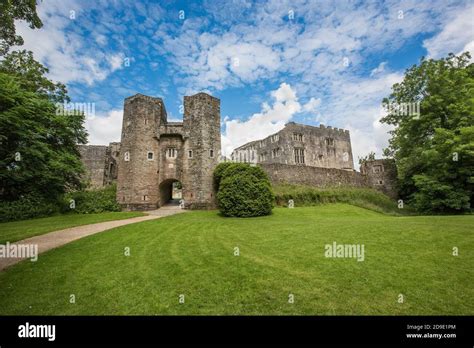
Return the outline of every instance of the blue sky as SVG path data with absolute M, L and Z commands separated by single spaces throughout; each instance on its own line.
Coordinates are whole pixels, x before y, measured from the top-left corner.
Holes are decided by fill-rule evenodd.
M 33 51 L 36 58 L 50 69 L 49 78 L 66 83 L 73 102 L 95 104 L 96 115 L 87 118 L 90 144 L 103 144 L 120 139 L 123 98 L 138 93 L 163 97 L 170 119 L 179 120 L 183 96 L 205 91 L 221 99 L 223 153 L 228 155 L 233 148 L 276 132 L 290 121 L 314 125 L 323 124 L 350 130 L 355 158 L 373 151 L 380 155 L 388 140 L 388 127 L 377 122 L 384 115 L 380 107 L 380 100 L 389 94 L 391 85 L 402 80 L 404 69 L 419 62 L 422 56 L 437 58 L 468 50 L 474 53 L 473 1 L 282 1 L 94 1 L 50 0 L 39 3 L 39 13 L 45 25 L 41 30 L 31 30 L 22 22 L 17 23 L 17 29 L 25 40 L 25 48 Z

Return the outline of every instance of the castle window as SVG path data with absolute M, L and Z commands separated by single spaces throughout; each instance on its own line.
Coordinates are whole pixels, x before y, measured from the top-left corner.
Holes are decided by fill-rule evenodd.
M 170 158 L 176 158 L 177 156 L 177 149 L 173 148 L 168 148 L 167 151 L 167 157 Z
M 130 162 L 130 154 L 128 151 L 124 153 L 124 161 L 128 162 L 129 160 Z
M 148 201 L 148 195 L 144 195 L 143 197 L 143 201 Z
M 305 162 L 304 153 L 304 149 L 300 148 L 296 148 L 294 149 L 294 153 L 295 163 L 298 164 L 304 164 Z
M 334 148 L 327 148 L 327 150 L 326 151 L 328 156 L 336 156 L 336 149 Z
M 280 148 L 275 148 L 277 149 L 273 149 L 272 152 L 272 158 L 278 157 L 280 154 Z
M 301 133 L 293 133 L 293 140 L 296 141 L 303 141 L 303 134 Z
M 188 150 L 188 158 L 193 158 L 193 151 L 192 150 Z
M 334 139 L 332 138 L 326 138 L 325 141 L 327 146 L 334 146 Z
M 210 149 L 212 150 L 209 150 L 209 155 L 212 159 L 214 156 L 214 150 Z
M 147 160 L 151 160 L 150 161 L 154 159 L 154 153 L 152 151 L 148 151 L 147 154 Z
M 277 142 L 279 139 L 279 134 L 275 134 L 271 136 L 270 139 L 272 143 L 275 142 Z
M 373 172 L 376 173 L 381 173 L 383 170 L 381 165 L 374 165 L 373 168 Z

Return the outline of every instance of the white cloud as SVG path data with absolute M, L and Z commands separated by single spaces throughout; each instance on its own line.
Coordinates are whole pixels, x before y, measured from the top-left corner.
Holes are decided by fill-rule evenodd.
M 230 156 L 233 149 L 250 141 L 261 139 L 282 129 L 287 122 L 297 113 L 302 109 L 295 92 L 290 85 L 286 83 L 282 83 L 279 88 L 271 93 L 273 100 L 272 107 L 267 103 L 263 103 L 261 112 L 253 114 L 248 120 L 244 121 L 224 119 L 225 127 L 225 132 L 222 136 L 222 149 L 223 155 Z
M 101 34 L 97 34 L 95 37 L 95 41 L 102 46 L 106 45 L 107 43 L 107 38 L 106 36 Z
M 321 99 L 319 98 L 310 97 L 312 98 L 303 106 L 303 110 L 309 112 L 314 112 L 317 110 L 321 103 Z
M 75 82 L 80 82 L 91 85 L 96 81 L 104 80 L 111 73 L 117 69 L 117 59 L 119 55 L 112 52 L 105 52 L 100 46 L 103 46 L 105 36 L 101 34 L 96 35 L 93 41 L 85 41 L 83 36 L 76 30 L 70 30 L 70 26 L 75 26 L 77 22 L 83 20 L 81 3 L 73 1 L 49 1 L 47 2 L 39 2 L 37 9 L 44 26 L 40 29 L 32 29 L 23 21 L 16 21 L 17 33 L 24 38 L 24 45 L 16 48 L 31 50 L 37 60 L 49 68 L 49 77 L 53 80 L 64 83 Z M 74 8 L 76 19 L 70 19 L 70 12 Z
M 470 50 L 471 54 L 474 53 L 473 49 L 474 27 L 473 17 L 474 15 L 474 5 L 470 5 L 457 11 L 447 18 L 446 23 L 442 30 L 438 34 L 431 38 L 424 41 L 422 45 L 427 49 L 429 57 L 434 58 L 439 58 L 445 56 L 449 53 L 457 53 L 462 50 Z
M 189 92 L 204 90 L 222 90 L 229 87 L 239 86 L 265 79 L 271 79 L 281 74 L 289 74 L 307 84 L 309 89 L 303 93 L 311 95 L 315 88 L 324 88 L 328 80 L 341 73 L 352 74 L 364 66 L 366 55 L 375 52 L 391 52 L 403 46 L 407 40 L 420 33 L 434 33 L 445 27 L 457 35 L 446 35 L 453 41 L 458 42 L 460 50 L 467 42 L 458 37 L 457 30 L 452 30 L 448 27 L 451 19 L 453 29 L 460 19 L 454 17 L 462 6 L 450 4 L 435 6 L 427 2 L 389 0 L 384 3 L 327 2 L 283 1 L 270 1 L 258 6 L 238 6 L 234 3 L 224 8 L 209 5 L 211 14 L 216 20 L 234 24 L 203 33 L 201 28 L 209 23 L 207 19 L 187 19 L 179 26 L 168 23 L 160 25 L 154 36 L 163 41 L 152 46 L 161 52 L 167 52 L 167 58 L 175 70 L 175 82 Z M 373 75 L 382 73 L 385 67 L 384 62 L 373 71 Z M 295 11 L 295 20 L 291 21 L 287 17 L 289 8 Z M 350 70 L 342 64 L 345 57 L 350 63 Z M 473 35 L 468 29 L 462 36 Z
M 89 134 L 88 143 L 94 145 L 107 145 L 111 142 L 120 142 L 123 114 L 123 110 L 111 110 L 105 115 L 100 116 L 98 115 L 91 117 L 86 117 L 85 127 Z
M 108 59 L 109 65 L 110 63 L 110 68 L 111 72 L 112 72 L 119 69 L 123 67 L 123 61 L 124 59 L 123 54 L 114 54 L 116 55 L 111 55 Z
M 372 70 L 370 74 L 370 76 L 373 76 L 381 73 L 385 71 L 385 67 L 387 63 L 388 62 L 381 62 L 378 67 Z

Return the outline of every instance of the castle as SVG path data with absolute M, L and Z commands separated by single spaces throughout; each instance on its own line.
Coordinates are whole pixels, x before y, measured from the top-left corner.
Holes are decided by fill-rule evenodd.
M 80 145 L 79 149 L 91 188 L 99 188 L 117 182 L 117 202 L 126 210 L 147 210 L 159 208 L 171 199 L 178 183 L 181 190 L 180 197 L 186 209 L 207 209 L 216 207 L 216 194 L 213 183 L 213 171 L 221 159 L 220 100 L 205 93 L 199 93 L 192 96 L 184 96 L 184 122 L 168 122 L 164 100 L 139 94 L 125 99 L 121 138 L 121 143 L 111 143 L 107 146 Z M 396 168 L 390 160 L 375 160 L 365 162 L 361 167 L 361 172 L 354 171 L 352 149 L 349 131 L 325 126 L 314 127 L 289 122 L 282 130 L 263 139 L 250 142 L 235 149 L 231 155 L 231 161 L 252 163 L 263 167 L 273 184 L 290 183 L 317 186 L 351 186 L 376 188 L 395 198 Z
M 231 156 L 232 161 L 256 163 L 277 163 L 295 165 L 304 165 L 314 167 L 343 169 L 353 171 L 353 158 L 349 131 L 341 129 L 323 126 L 315 127 L 307 125 L 302 125 L 291 122 L 286 124 L 282 130 L 261 140 L 253 141 L 239 147 L 234 150 Z

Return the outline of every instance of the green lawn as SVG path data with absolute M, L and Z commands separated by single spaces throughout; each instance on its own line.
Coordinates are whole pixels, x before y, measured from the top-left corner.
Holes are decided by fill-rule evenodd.
M 0 244 L 3 244 L 7 242 L 13 242 L 54 231 L 72 227 L 108 221 L 125 219 L 144 215 L 143 213 L 137 212 L 105 212 L 107 213 L 87 214 L 71 214 L 59 215 L 50 217 L 18 221 L 4 223 L 0 223 Z
M 0 273 L 0 314 L 46 315 L 161 314 L 240 314 L 372 315 L 420 314 L 474 314 L 474 216 L 393 217 L 345 204 L 332 204 L 291 209 L 275 208 L 273 216 L 245 219 L 219 217 L 216 211 L 196 211 L 126 226 L 88 237 L 41 255 L 37 262 L 24 261 Z M 365 261 L 359 263 L 354 259 L 324 257 L 324 246 L 335 242 L 342 244 L 365 244 Z M 179 294 L 185 294 L 185 304 L 178 303 Z M 451 255 L 454 246 L 459 248 L 459 256 Z M 397 303 L 399 293 L 404 295 L 404 303 Z M 125 247 L 130 247 L 131 256 L 124 256 Z M 71 293 L 75 295 L 76 304 L 69 303 Z M 290 293 L 294 295 L 294 304 L 287 302 Z M 240 256 L 234 256 L 234 247 L 240 248 Z

